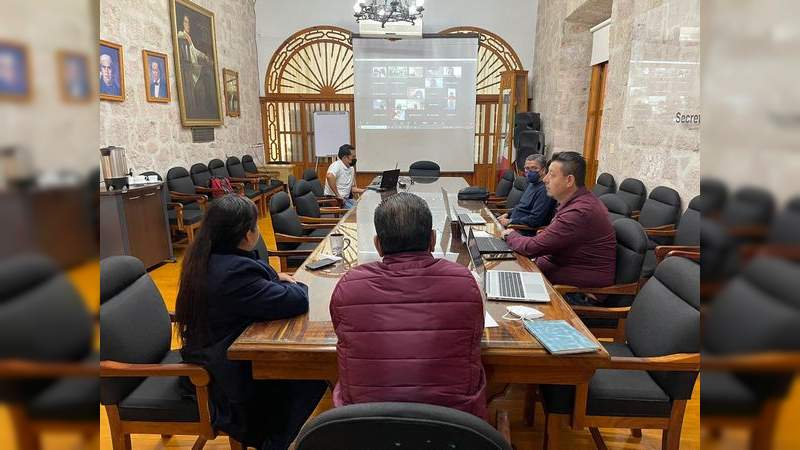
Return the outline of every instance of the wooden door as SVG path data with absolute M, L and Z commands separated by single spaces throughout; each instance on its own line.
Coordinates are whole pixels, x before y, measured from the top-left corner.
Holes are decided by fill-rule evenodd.
M 599 148 L 606 80 L 607 72 L 607 61 L 599 64 L 592 66 L 592 72 L 587 113 L 583 154 L 587 162 L 587 169 L 585 182 L 588 189 L 592 188 L 596 182 L 599 163 Z

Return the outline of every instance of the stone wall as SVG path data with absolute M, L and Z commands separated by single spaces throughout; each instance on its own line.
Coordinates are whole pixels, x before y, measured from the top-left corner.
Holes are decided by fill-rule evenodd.
M 536 48 L 537 60 L 534 78 L 533 110 L 542 113 L 542 120 L 549 152 L 570 150 L 582 152 L 590 74 L 591 36 L 588 28 L 611 16 L 608 70 L 600 141 L 599 172 L 606 171 L 614 175 L 618 183 L 628 177 L 640 178 L 650 189 L 660 185 L 673 186 L 681 195 L 685 206 L 691 198 L 699 193 L 700 161 L 700 143 L 699 124 L 675 123 L 675 113 L 700 114 L 699 17 L 699 0 L 597 0 L 541 0 L 539 4 Z
M 215 20 L 219 77 L 221 84 L 223 67 L 239 72 L 241 117 L 224 117 L 224 125 L 215 128 L 215 141 L 208 143 L 192 143 L 191 129 L 182 127 L 180 120 L 169 7 L 169 1 L 147 2 L 132 0 L 105 0 L 100 3 L 100 38 L 121 44 L 124 52 L 126 98 L 125 102 L 100 101 L 100 146 L 115 145 L 126 148 L 129 167 L 137 173 L 153 170 L 165 175 L 170 167 L 180 165 L 187 167 L 194 163 L 251 153 L 258 159 L 263 157 L 263 150 L 251 147 L 262 142 L 256 45 L 255 40 L 255 13 L 253 0 L 194 0 L 197 4 L 215 13 Z M 142 49 L 168 54 L 169 78 L 172 101 L 167 104 L 147 102 L 143 73 Z

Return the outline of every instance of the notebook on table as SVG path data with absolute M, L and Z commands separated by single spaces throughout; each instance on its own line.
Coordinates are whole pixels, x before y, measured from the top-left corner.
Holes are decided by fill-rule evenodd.
M 532 320 L 524 319 L 523 322 L 525 329 L 534 336 L 549 353 L 557 355 L 563 355 L 594 352 L 600 349 L 600 345 L 592 341 L 564 320 Z

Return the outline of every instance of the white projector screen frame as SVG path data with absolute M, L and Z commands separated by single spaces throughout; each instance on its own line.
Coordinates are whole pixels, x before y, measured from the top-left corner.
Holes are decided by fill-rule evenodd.
M 426 37 L 422 39 L 393 40 L 353 37 L 355 137 L 359 171 L 377 172 L 398 167 L 405 172 L 413 161 L 428 160 L 437 162 L 444 172 L 473 172 L 475 148 L 475 115 L 478 36 L 461 37 Z

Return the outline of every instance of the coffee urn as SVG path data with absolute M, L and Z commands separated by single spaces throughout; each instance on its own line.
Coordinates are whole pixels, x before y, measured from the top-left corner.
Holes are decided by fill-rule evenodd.
M 120 190 L 128 187 L 128 174 L 129 176 L 124 147 L 109 146 L 100 149 L 101 157 L 101 165 L 104 181 L 108 190 Z

